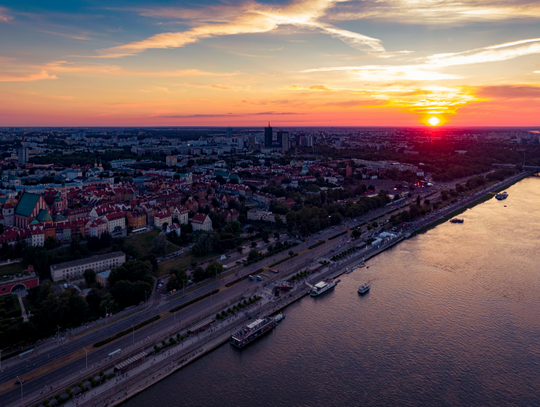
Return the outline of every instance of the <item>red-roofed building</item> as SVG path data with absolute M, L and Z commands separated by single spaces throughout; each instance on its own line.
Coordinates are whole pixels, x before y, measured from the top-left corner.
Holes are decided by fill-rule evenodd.
M 212 222 L 209 216 L 205 214 L 196 213 L 191 222 L 193 229 L 193 231 L 197 231 L 201 230 L 206 231 L 213 231 Z
M 159 228 L 162 229 L 164 224 L 170 225 L 172 222 L 172 218 L 171 213 L 167 210 L 161 210 L 163 211 L 159 211 L 154 214 L 154 225 Z
M 125 221 L 125 217 L 123 212 L 117 212 L 105 215 L 103 220 L 105 220 L 108 225 L 108 230 L 111 234 L 116 231 L 116 232 L 124 230 L 126 226 Z

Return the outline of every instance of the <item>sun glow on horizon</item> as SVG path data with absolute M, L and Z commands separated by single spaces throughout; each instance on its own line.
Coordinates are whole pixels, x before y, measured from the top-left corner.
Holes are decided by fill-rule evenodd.
M 437 117 L 434 116 L 427 119 L 427 122 L 429 125 L 434 127 L 440 125 L 442 120 Z

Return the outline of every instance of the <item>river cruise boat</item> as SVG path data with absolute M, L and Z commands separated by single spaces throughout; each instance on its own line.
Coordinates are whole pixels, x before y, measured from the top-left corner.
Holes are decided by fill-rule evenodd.
M 508 193 L 506 192 L 503 192 L 496 194 L 496 196 L 495 196 L 497 200 L 503 200 L 507 198 L 508 197 Z
M 281 322 L 285 317 L 286 316 L 282 314 L 284 313 L 279 312 L 281 313 L 277 314 L 274 318 L 274 321 L 277 323 Z
M 361 295 L 365 294 L 366 293 L 370 290 L 370 288 L 369 284 L 365 283 L 361 285 L 360 285 L 358 289 L 358 293 Z
M 238 348 L 242 348 L 246 346 L 266 333 L 273 329 L 277 324 L 275 318 L 266 317 L 264 318 L 255 320 L 255 321 L 245 326 L 239 331 L 231 336 L 230 343 Z
M 334 288 L 339 281 L 335 281 L 331 278 L 328 278 L 312 286 L 311 287 L 310 296 L 315 297 L 321 295 L 330 290 Z

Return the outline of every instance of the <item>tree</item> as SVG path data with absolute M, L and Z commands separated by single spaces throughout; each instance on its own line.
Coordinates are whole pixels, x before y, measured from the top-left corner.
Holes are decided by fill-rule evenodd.
M 421 204 L 421 200 L 420 195 L 417 195 L 416 204 L 418 206 L 422 205 Z
M 206 274 L 204 269 L 202 267 L 198 266 L 199 267 L 196 267 L 192 273 L 192 275 L 193 281 L 198 282 L 203 280 L 206 278 Z
M 50 277 L 50 254 L 44 247 L 36 246 L 27 246 L 22 249 L 22 261 L 25 266 L 33 265 L 35 270 L 38 272 L 41 278 L 46 278 Z
M 107 248 L 111 246 L 113 241 L 113 238 L 111 234 L 107 232 L 103 232 L 100 238 L 99 244 L 101 249 Z
M 85 280 L 88 287 L 96 282 L 96 274 L 94 270 L 92 269 L 86 269 L 83 274 L 83 276 Z
M 177 289 L 177 290 L 183 288 L 186 284 L 188 280 L 188 277 L 186 272 L 184 269 L 180 270 L 175 269 L 171 269 L 169 278 L 167 284 L 167 290 L 170 291 Z
M 206 275 L 207 277 L 211 277 L 219 275 L 223 270 L 223 265 L 218 261 L 211 261 L 206 268 Z
M 342 215 L 341 214 L 336 212 L 337 213 L 332 213 L 330 216 L 330 223 L 333 225 L 337 225 L 341 223 L 343 219 Z
M 91 236 L 91 237 L 87 239 L 87 246 L 90 251 L 96 251 L 100 250 L 100 241 L 98 237 L 96 236 Z
M 351 237 L 354 239 L 356 239 L 360 237 L 361 235 L 361 231 L 358 229 L 354 229 L 351 233 Z
M 44 243 L 44 248 L 48 250 L 51 250 L 57 247 L 58 245 L 58 243 L 54 237 L 51 236 L 47 238 Z
M 155 238 L 153 243 L 152 252 L 156 254 L 157 255 L 164 255 L 166 252 L 166 238 L 165 236 L 160 234 Z
M 259 252 L 257 250 L 253 249 L 249 252 L 248 257 L 248 261 L 252 261 L 257 259 L 259 256 Z
M 295 253 L 291 250 L 288 252 L 288 255 L 291 257 L 293 257 Z
M 99 312 L 99 307 L 102 300 L 101 294 L 100 293 L 98 289 L 94 288 L 92 288 L 86 297 L 86 300 L 89 306 L 89 310 L 91 314 L 98 314 Z

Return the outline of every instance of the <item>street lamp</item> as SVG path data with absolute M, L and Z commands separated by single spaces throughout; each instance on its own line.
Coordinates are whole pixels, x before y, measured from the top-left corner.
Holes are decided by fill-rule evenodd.
M 84 349 L 86 356 L 85 355 L 86 361 L 86 372 L 88 368 L 87 357 L 87 351 L 84 346 L 83 350 Z
M 16 376 L 20 384 L 21 388 L 21 406 L 24 406 L 23 397 L 23 381 L 18 377 L 20 376 Z
M 106 326 L 107 324 L 107 320 L 108 312 L 108 308 L 109 307 L 105 306 L 106 312 L 106 316 L 105 314 L 106 320 Z

